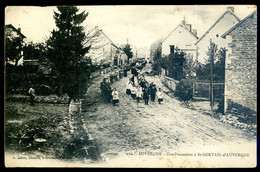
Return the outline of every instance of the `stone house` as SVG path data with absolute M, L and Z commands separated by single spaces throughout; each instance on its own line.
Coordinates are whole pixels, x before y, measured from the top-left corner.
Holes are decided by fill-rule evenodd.
M 98 65 L 105 64 L 109 64 L 112 66 L 116 66 L 125 64 L 127 57 L 125 53 L 102 31 L 104 30 L 102 30 L 97 27 L 95 27 L 95 32 L 96 36 L 93 39 L 92 44 L 91 42 L 91 47 L 88 53 L 87 52 L 87 56 L 90 56 L 91 59 L 93 64 Z
M 223 34 L 220 36 L 228 42 L 225 64 L 225 82 L 224 105 L 224 109 L 226 110 L 230 101 L 251 109 L 256 111 L 257 107 L 257 11 L 255 11 L 249 15 L 242 20 Z
M 162 57 L 164 57 L 175 52 L 173 51 L 177 48 L 184 51 L 186 53 L 186 57 L 193 60 L 194 61 L 196 61 L 197 51 L 196 53 L 196 48 L 195 44 L 199 38 L 197 37 L 197 33 L 196 29 L 192 29 L 192 25 L 185 22 L 187 21 L 184 19 L 168 36 L 161 41 L 161 51 Z
M 221 38 L 222 33 L 223 34 L 232 27 L 237 24 L 240 20 L 234 13 L 234 8 L 232 7 L 227 7 L 227 9 L 216 21 L 197 41 L 195 44 L 197 48 L 197 58 L 199 63 L 205 64 L 206 60 L 207 58 L 208 60 L 208 55 L 207 55 L 209 44 L 210 46 L 210 39 L 219 46 L 217 47 L 220 48 L 225 46 L 225 40 Z

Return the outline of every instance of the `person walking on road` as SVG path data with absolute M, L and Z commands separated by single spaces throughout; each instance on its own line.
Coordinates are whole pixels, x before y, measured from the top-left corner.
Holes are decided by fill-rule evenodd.
M 103 80 L 100 84 L 101 95 L 104 96 L 105 94 L 105 88 L 106 82 L 106 78 L 103 78 Z
M 104 98 L 105 98 L 107 102 L 110 102 L 111 100 L 111 92 L 112 92 L 109 82 L 108 83 L 107 78 L 104 78 L 100 85 L 101 93 Z
M 142 89 L 139 85 L 137 88 L 136 98 L 137 96 L 137 102 L 139 103 L 142 98 Z
M 150 88 L 151 100 L 153 103 L 155 101 L 155 97 L 157 89 L 156 90 L 156 85 L 152 82 L 149 88 Z
M 126 84 L 126 93 L 127 95 L 131 95 L 132 84 L 133 84 L 131 80 L 131 78 L 129 78 L 129 80 Z
M 123 71 L 124 75 L 123 73 L 124 77 L 127 77 L 127 70 L 126 66 L 124 66 Z
M 134 86 L 132 86 L 131 92 L 131 96 L 134 100 L 136 97 L 136 87 Z
M 147 82 L 144 77 L 142 78 L 141 79 L 140 84 L 139 84 L 142 88 L 143 90 Z
M 145 102 L 145 105 L 148 105 L 149 97 L 149 92 L 148 85 L 145 85 L 144 89 L 143 90 L 143 98 Z
M 159 104 L 162 104 L 160 103 L 164 100 L 163 99 L 161 88 L 159 88 L 158 92 L 157 90 L 157 95 Z
M 114 107 L 116 104 L 117 103 L 119 103 L 119 97 L 118 92 L 116 88 L 114 88 L 112 92 L 112 102 Z

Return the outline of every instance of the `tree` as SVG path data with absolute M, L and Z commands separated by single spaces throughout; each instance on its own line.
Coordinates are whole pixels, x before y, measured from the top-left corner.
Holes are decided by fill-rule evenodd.
M 129 63 L 129 61 L 133 56 L 132 48 L 131 48 L 130 44 L 127 43 L 123 48 L 123 50 L 127 56 L 128 60 L 127 62 Z
M 217 81 L 221 82 L 225 80 L 225 65 L 226 49 L 224 48 L 220 48 L 216 53 L 214 61 L 213 70 L 213 77 L 215 81 Z M 200 64 L 197 70 L 197 77 L 201 78 L 199 79 L 204 79 L 209 80 L 210 66 L 210 61 L 211 60 L 207 59 L 205 64 Z M 209 51 L 207 54 L 209 55 Z
M 39 60 L 44 60 L 44 58 L 45 48 L 43 43 L 37 43 L 29 42 L 25 44 L 23 48 L 23 53 L 24 59 L 28 59 Z
M 6 69 L 5 67 L 6 73 L 5 77 L 6 79 L 6 91 L 9 92 L 16 92 L 19 88 L 22 82 L 21 83 L 22 77 L 22 75 L 20 71 L 21 66 L 18 66 L 19 62 L 22 58 L 22 54 L 24 41 L 23 40 L 25 37 L 20 34 L 20 32 L 15 33 L 15 29 L 11 28 L 13 27 L 6 26 L 5 29 L 5 49 L 4 53 L 6 65 Z
M 11 60 L 10 61 L 14 62 L 15 68 L 18 64 L 18 61 L 22 58 L 22 54 L 21 54 L 23 46 L 23 38 L 18 36 L 13 36 L 7 29 L 6 34 L 6 52 L 5 56 L 7 61 Z
M 86 91 L 90 75 L 91 59 L 85 55 L 90 49 L 91 45 L 86 46 L 86 35 L 84 31 L 84 27 L 81 25 L 88 15 L 85 11 L 79 13 L 79 8 L 72 6 L 58 6 L 57 9 L 59 11 L 54 11 L 54 18 L 57 28 L 52 31 L 50 37 L 47 41 L 47 57 L 48 61 L 51 66 L 52 70 L 52 74 L 57 77 L 58 91 L 59 94 L 67 93 L 70 98 L 76 100 L 82 97 Z
M 164 68 L 168 70 L 168 76 L 173 78 L 177 80 L 181 80 L 184 76 L 184 65 L 186 60 L 185 57 L 185 53 L 182 51 L 176 48 L 174 54 L 171 54 L 163 58 L 161 63 Z
M 152 68 L 155 73 L 155 74 L 159 74 L 161 70 L 162 66 L 165 70 L 166 68 L 166 66 L 163 66 L 162 58 L 161 56 L 161 52 L 160 48 L 156 48 L 154 51 L 153 55 L 153 59 L 154 63 L 153 62 Z

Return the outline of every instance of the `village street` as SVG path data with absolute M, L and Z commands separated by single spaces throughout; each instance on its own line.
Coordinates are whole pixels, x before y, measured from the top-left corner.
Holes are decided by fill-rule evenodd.
M 199 147 L 232 143 L 233 144 L 255 143 L 255 138 L 242 130 L 236 129 L 229 125 L 221 122 L 208 115 L 203 114 L 188 108 L 177 99 L 164 94 L 164 102 L 159 105 L 157 101 L 153 102 L 149 101 L 149 105 L 144 105 L 144 102 L 138 103 L 129 96 L 125 94 L 125 85 L 129 76 L 128 77 L 124 77 L 111 85 L 112 88 L 116 87 L 119 92 L 120 102 L 118 106 L 113 106 L 109 103 L 104 103 L 101 98 L 92 108 L 96 107 L 92 112 L 85 115 L 85 127 L 98 144 L 100 153 L 104 160 L 108 160 L 119 157 L 127 153 L 134 154 L 141 151 L 162 152 L 185 152 L 191 150 L 199 150 Z M 90 87 L 88 92 L 92 92 L 92 94 L 100 95 L 99 85 L 102 79 L 97 77 L 95 82 Z M 158 76 L 144 76 L 148 82 L 154 81 L 157 86 L 162 88 L 163 92 L 167 90 L 160 81 Z
M 257 5 L 233 5 L 177 6 L 173 5 L 163 6 L 124 5 L 98 6 L 93 5 L 83 6 L 49 6 L 43 7 L 11 6 L 7 4 L 5 11 L 4 97 L 4 147 L 5 158 L 4 162 L 6 167 L 149 167 L 231 168 L 251 168 L 257 166 L 257 57 Z

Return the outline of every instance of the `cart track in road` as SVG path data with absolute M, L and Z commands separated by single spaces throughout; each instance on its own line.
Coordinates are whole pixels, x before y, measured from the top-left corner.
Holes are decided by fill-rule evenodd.
M 88 131 L 97 142 L 101 153 L 104 159 L 109 159 L 118 156 L 118 153 L 124 152 L 141 150 L 152 151 L 156 150 L 161 151 L 174 150 L 176 151 L 197 145 L 214 145 L 231 141 L 236 143 L 253 142 L 255 137 L 241 130 L 235 128 L 227 124 L 223 123 L 212 117 L 190 109 L 186 107 L 180 102 L 174 98 L 168 96 L 164 94 L 164 101 L 161 105 L 156 102 L 149 102 L 149 105 L 144 105 L 144 102 L 138 103 L 129 96 L 125 94 L 125 84 L 129 78 L 123 78 L 111 85 L 111 87 L 116 87 L 119 93 L 120 101 L 118 106 L 113 106 L 109 103 L 105 103 L 100 100 L 95 105 L 97 111 L 86 114 L 85 126 L 88 130 Z M 158 77 L 146 76 L 147 81 L 154 81 L 158 84 L 160 82 Z M 98 83 L 90 88 L 90 91 L 99 91 L 99 83 Z M 161 85 L 162 89 L 166 91 L 167 88 Z M 97 79 L 96 81 L 102 81 Z

